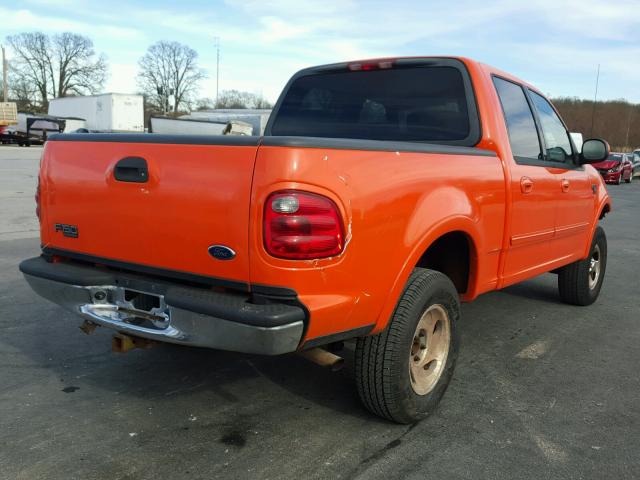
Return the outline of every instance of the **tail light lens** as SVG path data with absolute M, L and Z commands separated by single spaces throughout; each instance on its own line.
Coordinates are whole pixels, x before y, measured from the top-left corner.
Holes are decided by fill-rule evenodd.
M 264 238 L 266 251 L 272 256 L 288 259 L 314 259 L 330 257 L 339 254 L 344 248 L 344 229 L 341 215 L 336 204 L 327 197 L 307 192 L 293 191 L 280 191 L 270 195 L 265 205 L 264 226 Z

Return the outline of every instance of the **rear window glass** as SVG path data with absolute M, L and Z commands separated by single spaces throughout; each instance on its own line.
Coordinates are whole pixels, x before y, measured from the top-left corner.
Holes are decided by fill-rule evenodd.
M 461 73 L 457 68 L 444 66 L 428 66 L 367 71 L 345 71 L 303 76 L 294 81 L 288 90 L 271 127 L 272 135 L 432 142 L 453 143 L 465 141 L 470 135 L 471 129 L 464 82 Z

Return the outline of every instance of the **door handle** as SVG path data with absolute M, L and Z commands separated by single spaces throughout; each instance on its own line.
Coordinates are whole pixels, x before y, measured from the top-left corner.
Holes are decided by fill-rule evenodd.
M 533 189 L 533 181 L 531 178 L 524 176 L 526 177 L 522 177 L 520 182 L 521 186 L 521 191 L 526 194 L 531 192 Z
M 117 162 L 114 171 L 114 175 L 115 179 L 122 182 L 145 183 L 148 181 L 148 167 L 145 159 L 140 157 L 125 157 Z
M 561 184 L 562 191 L 566 193 L 567 192 L 569 191 L 570 186 L 570 182 L 566 179 L 562 179 Z

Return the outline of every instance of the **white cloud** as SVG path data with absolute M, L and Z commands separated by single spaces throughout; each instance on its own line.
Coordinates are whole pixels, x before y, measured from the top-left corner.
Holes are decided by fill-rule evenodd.
M 309 27 L 302 25 L 287 22 L 277 17 L 269 16 L 259 18 L 260 23 L 263 27 L 263 30 L 259 32 L 258 37 L 262 42 L 273 43 L 300 38 L 309 33 Z
M 640 102 L 630 66 L 640 52 L 640 1 L 636 0 L 532 0 L 525 1 L 497 0 L 490 4 L 477 0 L 385 1 L 334 0 L 314 1 L 286 0 L 228 0 L 214 7 L 190 6 L 186 0 L 168 6 L 152 8 L 121 0 L 112 0 L 109 10 L 95 0 L 80 4 L 75 0 L 25 0 L 24 5 L 36 5 L 40 8 L 0 9 L 0 18 L 9 18 L 10 32 L 40 30 L 51 32 L 66 30 L 76 31 L 94 38 L 97 50 L 106 52 L 113 63 L 109 90 L 135 89 L 136 62 L 150 43 L 161 39 L 182 41 L 196 49 L 210 77 L 203 83 L 202 96 L 215 95 L 215 54 L 212 37 L 220 37 L 222 49 L 220 89 L 237 88 L 263 93 L 273 101 L 290 75 L 300 68 L 316 64 L 394 55 L 464 54 L 527 77 L 546 91 L 555 94 L 584 94 L 593 77 L 596 63 L 600 63 L 607 77 L 602 87 L 603 95 L 623 95 Z

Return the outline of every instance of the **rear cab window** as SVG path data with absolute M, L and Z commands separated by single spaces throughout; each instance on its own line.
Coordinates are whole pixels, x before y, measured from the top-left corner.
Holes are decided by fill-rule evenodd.
M 384 68 L 353 68 L 345 64 L 324 70 L 305 72 L 293 78 L 277 105 L 266 134 L 277 136 L 298 136 L 435 143 L 466 146 L 473 146 L 480 140 L 480 126 L 472 86 L 463 62 L 453 59 L 435 60 L 400 60 L 386 63 Z

